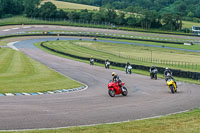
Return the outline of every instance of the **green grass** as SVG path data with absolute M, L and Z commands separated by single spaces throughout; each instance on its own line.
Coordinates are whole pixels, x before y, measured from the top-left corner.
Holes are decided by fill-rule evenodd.
M 168 43 L 153 42 L 146 40 L 148 41 L 140 41 L 132 40 L 118 39 L 112 39 L 98 38 L 101 40 L 109 40 L 118 41 L 127 42 L 136 43 L 143 44 L 156 45 L 158 46 L 169 47 L 182 49 L 193 50 L 200 50 L 200 46 L 199 44 L 189 45 L 180 44 Z M 192 52 L 189 53 L 192 54 Z M 199 53 L 198 55 L 200 55 Z
M 0 84 L 1 84 L 0 89 L 0 93 L 8 93 L 25 92 L 29 93 L 30 92 L 42 92 L 55 90 L 62 89 L 67 89 L 81 86 L 80 84 L 62 75 L 61 75 L 45 66 L 37 62 L 23 54 L 23 53 L 6 48 L 1 48 L 3 49 L 0 49 Z
M 151 61 L 151 52 L 152 54 L 152 61 L 153 61 L 156 66 L 166 67 L 166 65 L 170 65 L 170 68 L 183 69 L 181 70 L 193 70 L 197 66 L 193 66 L 193 69 L 192 68 L 192 62 L 193 64 L 198 64 L 198 68 L 200 65 L 200 53 L 194 53 L 175 50 L 164 49 L 162 48 L 157 48 L 142 46 L 132 45 L 126 44 L 126 45 L 111 43 L 106 43 L 91 41 L 53 41 L 45 43 L 44 42 L 45 46 L 47 46 L 63 52 L 84 57 L 88 57 L 92 56 L 95 58 L 106 60 L 107 58 L 113 61 L 120 62 L 124 63 L 128 61 L 131 63 L 142 65 L 150 66 L 153 64 Z M 187 61 L 191 63 L 186 65 L 189 68 L 185 68 L 185 66 L 184 62 L 186 62 Z M 179 62 L 179 63 L 179 67 L 177 63 L 176 66 L 174 62 Z M 166 62 L 166 60 L 171 60 L 171 62 Z M 162 63 L 157 60 L 163 61 Z M 180 62 L 183 62 L 182 65 Z M 197 71 L 200 71 L 200 67 L 199 70 Z
M 69 2 L 58 1 L 54 0 L 44 0 L 40 3 L 42 4 L 46 2 L 51 2 L 56 5 L 57 8 L 62 9 L 79 9 L 80 11 L 80 9 L 95 10 L 99 10 L 99 7 L 91 6 L 82 4 L 78 4 Z
M 6 43 L 8 42 L 0 40 L 0 45 L 4 46 L 8 44 Z
M 94 126 L 78 127 L 65 128 L 61 129 L 43 130 L 20 131 L 2 132 L 0 133 L 199 133 L 200 131 L 200 109 L 196 109 L 189 112 L 178 114 L 166 116 L 158 118 L 142 120 L 134 120 L 129 122 L 125 122 L 114 124 L 102 124 Z
M 200 26 L 200 23 L 187 21 L 183 21 L 183 28 L 187 28 L 192 29 L 192 26 Z

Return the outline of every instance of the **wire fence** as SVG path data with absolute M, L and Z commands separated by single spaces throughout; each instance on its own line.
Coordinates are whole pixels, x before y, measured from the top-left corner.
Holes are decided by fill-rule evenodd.
M 126 58 L 133 61 L 134 62 L 140 62 L 149 63 L 162 65 L 166 66 L 170 66 L 180 68 L 185 68 L 193 70 L 200 70 L 200 64 L 199 64 L 192 62 L 177 61 L 169 60 L 158 59 L 152 58 L 139 57 L 127 56 L 119 55 L 119 57 Z
M 101 50 L 97 49 L 90 48 L 85 46 L 79 45 L 77 46 L 82 47 L 83 47 L 96 51 L 103 52 L 101 53 L 111 54 L 119 57 L 120 58 L 125 58 L 129 60 L 129 61 L 138 62 L 148 63 L 160 65 L 165 66 L 170 66 L 180 68 L 182 68 L 194 70 L 200 70 L 200 64 L 199 64 L 192 62 L 177 61 L 171 60 L 157 59 L 150 57 L 151 58 L 141 57 L 128 56 L 121 54 L 120 53 L 120 52 L 117 54 L 110 51 Z M 78 44 L 74 44 L 71 40 L 70 43 L 72 43 L 72 44 L 76 45 Z

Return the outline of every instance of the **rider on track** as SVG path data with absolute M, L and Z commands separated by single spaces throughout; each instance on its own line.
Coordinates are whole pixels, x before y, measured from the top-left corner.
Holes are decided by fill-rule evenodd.
M 172 72 L 167 66 L 164 72 L 164 76 L 166 81 L 170 78 L 175 82 L 177 88 L 178 88 L 177 84 L 173 76 L 172 77 Z
M 118 75 L 114 72 L 112 72 L 113 80 L 114 82 L 118 82 L 120 89 L 122 85 L 122 82 Z

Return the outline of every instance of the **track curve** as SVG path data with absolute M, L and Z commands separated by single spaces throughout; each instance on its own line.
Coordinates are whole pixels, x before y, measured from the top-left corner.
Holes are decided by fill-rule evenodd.
M 107 70 L 102 67 L 95 66 L 91 66 L 87 64 L 63 58 L 49 54 L 33 46 L 33 43 L 39 40 L 27 40 L 18 43 L 16 46 L 23 52 L 32 58 L 63 74 L 88 85 L 90 87 L 86 90 L 81 92 L 73 93 L 32 96 L 10 97 L 0 97 L 0 130 L 30 129 L 41 128 L 51 128 L 73 126 L 93 124 L 114 122 L 131 120 L 167 114 L 186 110 L 198 107 L 200 106 L 200 86 L 191 84 L 179 82 L 178 94 L 171 94 L 163 79 L 151 80 L 149 77 L 135 74 L 127 75 L 124 72 L 116 70 Z M 113 98 L 109 97 L 107 93 L 107 83 L 111 78 L 111 72 L 114 71 L 119 74 L 122 80 L 126 82 L 129 93 L 127 97 L 118 96 Z

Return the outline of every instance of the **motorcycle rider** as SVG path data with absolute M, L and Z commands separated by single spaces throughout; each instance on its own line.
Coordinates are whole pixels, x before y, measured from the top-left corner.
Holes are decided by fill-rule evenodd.
M 151 68 L 150 66 L 150 70 L 148 71 L 150 71 L 150 75 L 153 74 L 154 74 L 153 71 L 158 69 L 156 68 L 153 64 Z
M 114 82 L 118 82 L 120 89 L 122 86 L 122 82 L 118 75 L 114 72 L 112 72 L 113 80 Z
M 109 69 L 110 62 L 107 58 L 105 61 L 105 68 L 108 68 Z
M 126 69 L 126 73 L 128 73 L 128 67 L 130 64 L 131 63 L 127 62 L 125 68 Z
M 172 72 L 167 66 L 164 72 L 164 76 L 166 81 L 170 78 L 175 82 L 177 89 L 178 87 L 174 78 L 172 75 Z
M 91 55 L 90 61 L 90 65 L 94 65 L 94 59 Z

